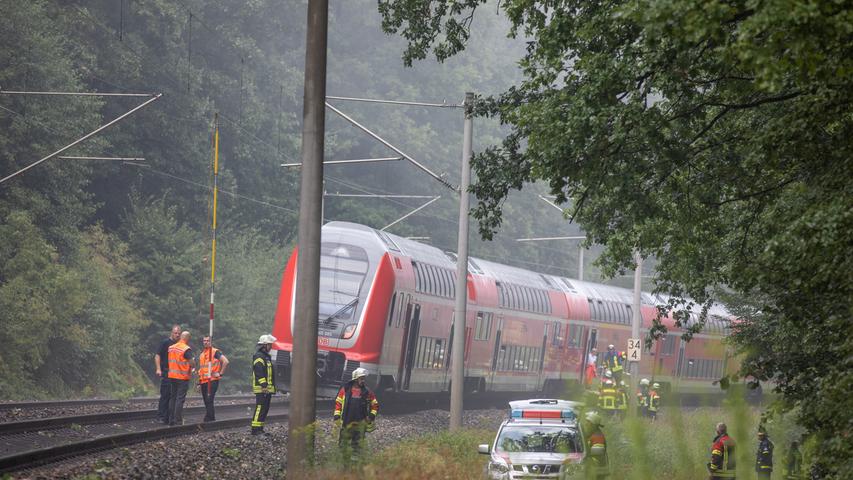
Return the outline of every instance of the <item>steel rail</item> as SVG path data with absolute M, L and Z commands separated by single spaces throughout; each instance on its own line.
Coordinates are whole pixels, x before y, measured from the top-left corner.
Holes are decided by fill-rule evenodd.
M 143 431 L 111 435 L 91 440 L 77 442 L 41 449 L 32 450 L 0 458 L 0 473 L 4 473 L 41 466 L 81 455 L 169 437 L 221 430 L 248 426 L 250 418 L 246 417 L 204 423 L 167 427 L 161 427 Z M 268 415 L 266 422 L 282 421 L 288 419 L 288 413 Z
M 154 403 L 158 401 L 159 397 L 133 397 L 126 400 L 118 399 L 87 399 L 65 400 L 34 401 L 24 402 L 0 402 L 0 410 L 46 408 L 85 406 L 111 405 L 150 403 Z M 215 397 L 221 401 L 232 400 L 252 400 L 256 397 L 253 395 L 224 395 Z M 200 400 L 201 396 L 188 396 L 186 400 Z
M 158 410 L 134 410 L 132 411 L 110 412 L 70 416 L 65 416 L 0 423 L 0 436 L 17 433 L 57 429 L 73 425 L 94 425 L 98 424 L 156 418 Z M 254 403 L 222 404 L 217 404 L 216 411 L 222 411 L 240 409 L 254 406 Z M 201 413 L 205 412 L 205 406 L 196 406 L 194 407 L 185 407 L 182 411 L 186 414 Z
M 245 427 L 249 426 L 250 416 L 238 418 L 221 420 L 210 422 L 167 427 L 163 426 L 142 431 L 110 435 L 90 440 L 76 442 L 40 449 L 35 449 L 6 456 L 0 458 L 0 473 L 5 473 L 38 467 L 70 458 L 158 439 L 184 435 Z M 317 399 L 318 413 L 328 414 L 332 411 L 333 401 Z M 279 422 L 289 419 L 289 413 L 269 414 L 266 419 L 266 423 Z

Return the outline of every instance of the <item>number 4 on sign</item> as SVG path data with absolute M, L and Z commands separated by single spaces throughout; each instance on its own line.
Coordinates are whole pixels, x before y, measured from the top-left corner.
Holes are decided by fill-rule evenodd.
M 633 338 L 628 340 L 627 356 L 629 361 L 635 361 L 639 362 L 641 359 L 641 339 L 635 339 Z

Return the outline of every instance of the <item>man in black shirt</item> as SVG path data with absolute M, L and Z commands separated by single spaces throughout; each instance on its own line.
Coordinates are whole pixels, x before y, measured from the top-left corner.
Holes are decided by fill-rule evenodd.
M 181 328 L 179 325 L 174 325 L 171 330 L 170 337 L 162 341 L 159 345 L 154 357 L 156 374 L 160 379 L 160 396 L 158 406 L 158 418 L 160 422 L 168 424 L 169 420 L 169 410 L 170 382 L 168 378 L 168 350 L 171 345 L 177 342 L 180 336 Z

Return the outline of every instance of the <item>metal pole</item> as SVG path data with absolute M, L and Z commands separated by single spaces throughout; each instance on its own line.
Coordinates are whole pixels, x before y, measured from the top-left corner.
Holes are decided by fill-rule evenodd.
M 469 92 L 465 98 L 465 108 L 463 144 L 463 149 L 461 161 L 461 174 L 456 278 L 456 302 L 452 351 L 452 364 L 450 410 L 450 430 L 462 429 L 463 398 L 464 390 L 464 354 L 466 335 L 468 258 L 469 200 L 470 169 L 469 165 L 472 152 L 472 134 L 473 126 L 472 111 L 474 94 Z
M 578 279 L 583 281 L 584 277 L 584 250 L 583 244 L 580 244 L 579 247 L 578 271 Z
M 212 213 L 211 236 L 212 234 L 211 253 L 210 301 L 209 316 L 209 333 L 210 347 L 207 351 L 207 380 L 208 395 L 212 395 L 212 383 L 213 379 L 212 374 L 212 363 L 213 357 L 212 353 L 214 322 L 215 282 L 215 271 L 216 249 L 217 217 L 218 189 L 219 151 L 219 118 L 218 113 L 215 113 L 214 124 L 214 151 L 213 174 Z
M 298 478 L 311 465 L 314 449 L 314 432 L 311 427 L 315 419 L 317 336 L 319 308 L 319 286 L 320 252 L 323 193 L 323 155 L 324 151 L 326 68 L 328 13 L 328 0 L 309 0 L 307 16 L 306 51 L 304 82 L 303 130 L 302 141 L 302 168 L 298 241 L 298 253 L 293 352 L 288 444 L 287 449 L 287 477 Z
M 340 160 L 336 160 L 324 161 L 324 165 L 341 164 L 371 163 L 393 161 L 399 161 L 404 159 L 401 157 L 384 157 L 380 158 L 358 159 Z M 290 168 L 300 167 L 302 163 L 284 163 L 279 166 Z
M 638 250 L 635 250 L 634 257 L 636 265 L 635 269 L 634 280 L 633 300 L 631 332 L 631 338 L 640 338 L 640 329 L 642 321 L 641 310 L 642 263 L 642 258 Z M 639 368 L 638 362 L 630 361 L 628 367 L 629 367 L 631 391 L 636 391 L 638 384 L 638 379 L 637 379 Z
M 399 105 L 416 106 L 438 107 L 443 108 L 457 108 L 465 106 L 458 104 L 438 103 L 418 102 L 410 101 L 399 101 L 353 97 L 331 96 L 327 96 L 326 100 L 335 100 L 374 103 L 389 104 Z
M 438 181 L 443 185 L 452 190 L 456 188 L 452 185 L 441 176 L 433 172 L 410 156 L 405 153 L 375 133 L 348 116 L 338 109 L 326 102 L 326 106 L 335 113 L 384 145 L 407 160 L 420 169 Z
M 8 180 L 67 150 L 93 136 L 144 107 L 160 98 L 163 94 L 157 94 L 136 107 L 94 130 L 80 138 L 69 144 L 33 163 L 1 179 L 0 184 Z

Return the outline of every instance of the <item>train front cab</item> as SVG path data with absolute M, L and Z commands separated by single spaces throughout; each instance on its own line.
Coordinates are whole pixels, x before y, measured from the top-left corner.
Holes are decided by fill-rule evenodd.
M 321 247 L 320 296 L 318 325 L 317 396 L 333 396 L 344 382 L 348 381 L 356 368 L 362 367 L 373 373 L 377 373 L 387 312 L 394 286 L 393 270 L 390 257 L 378 243 L 372 230 L 336 229 L 334 224 L 324 225 Z M 294 249 L 285 269 L 272 334 L 278 338 L 273 350 L 278 382 L 289 391 L 292 366 L 293 333 L 295 301 L 294 297 L 296 277 L 298 249 Z M 370 375 L 369 381 L 376 382 L 379 375 Z

